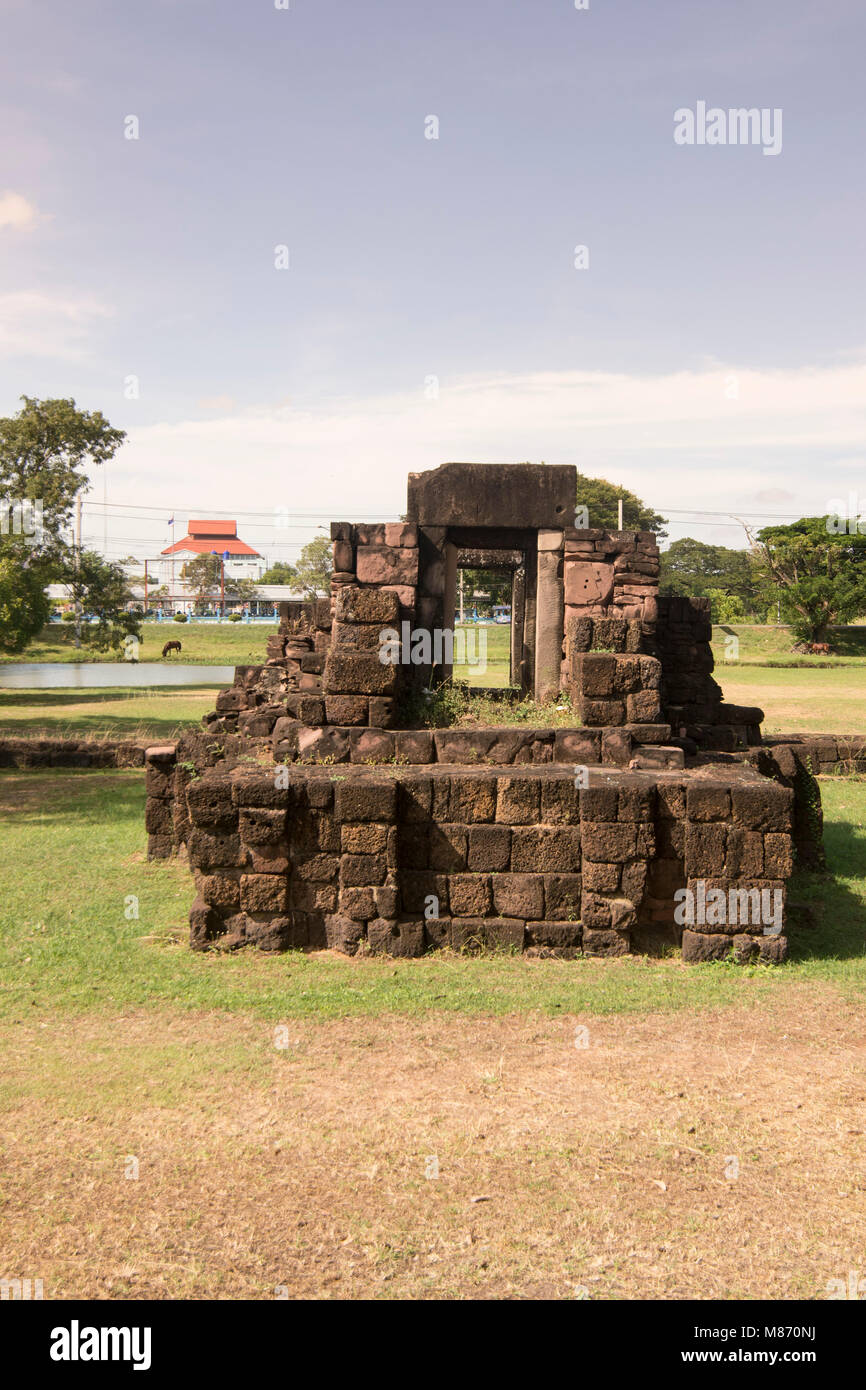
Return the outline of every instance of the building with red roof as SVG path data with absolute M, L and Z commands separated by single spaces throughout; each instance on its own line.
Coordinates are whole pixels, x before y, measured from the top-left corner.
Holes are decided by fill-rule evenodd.
M 180 575 L 184 564 L 202 554 L 214 552 L 225 557 L 225 581 L 244 579 L 257 582 L 265 570 L 265 559 L 259 552 L 238 537 L 236 520 L 192 519 L 188 522 L 188 530 L 186 535 L 161 551 L 159 560 L 153 563 L 152 570 L 157 570 L 151 581 L 167 586 L 172 599 L 179 601 L 190 598 L 191 592 Z

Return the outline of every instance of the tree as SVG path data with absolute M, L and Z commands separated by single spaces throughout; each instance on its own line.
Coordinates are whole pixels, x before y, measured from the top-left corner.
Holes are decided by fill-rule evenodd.
M 330 592 L 330 578 L 333 567 L 332 560 L 332 545 L 327 537 L 317 537 L 302 548 L 296 571 L 296 582 L 305 595 L 312 597 L 322 593 L 326 594 Z
M 255 581 L 243 578 L 226 581 L 226 590 L 233 598 L 238 599 L 242 602 L 248 602 L 258 598 L 258 587 Z
M 47 597 L 41 567 L 26 565 L 26 548 L 22 546 L 16 551 L 0 552 L 0 650 L 14 653 L 22 651 L 49 620 L 51 604 Z
M 76 605 L 76 609 L 97 620 L 83 624 L 82 636 L 85 643 L 99 650 L 121 647 L 126 636 L 141 637 L 140 615 L 129 611 L 127 605 L 135 601 L 125 573 L 120 565 L 104 560 L 96 551 L 69 552 L 64 559 L 61 578 L 66 585 Z
M 104 464 L 113 456 L 126 437 L 124 432 L 113 428 L 100 412 L 79 411 L 73 399 L 40 399 L 22 396 L 23 408 L 14 416 L 0 418 L 0 496 L 4 505 L 3 524 L 0 528 L 0 555 L 6 563 L 5 599 L 1 623 L 0 644 L 12 642 L 11 650 L 20 650 L 39 630 L 43 604 L 35 595 L 50 582 L 64 577 L 71 552 L 62 532 L 69 524 L 77 495 L 90 487 L 85 466 Z M 14 581 L 9 566 L 27 572 Z M 80 645 L 79 626 L 76 621 L 76 646 Z
M 708 544 L 687 536 L 674 542 L 661 554 L 660 573 L 660 593 L 668 595 L 694 596 L 698 597 L 708 595 L 712 589 L 739 599 L 745 608 L 751 609 L 757 601 L 759 580 L 753 555 L 747 550 L 737 550 L 723 546 Z
M 471 610 L 477 606 L 492 609 L 493 604 L 511 604 L 513 579 L 511 571 L 466 568 L 461 571 L 463 576 L 464 608 Z M 477 604 L 473 596 L 475 589 L 489 594 L 489 599 L 482 600 Z
M 209 552 L 204 552 L 184 564 L 181 569 L 180 576 L 189 586 L 199 599 L 205 599 L 221 586 L 222 562 L 220 556 Z
M 763 528 L 755 537 L 746 529 L 759 562 L 780 593 L 784 615 L 801 641 L 827 643 L 830 625 L 847 622 L 866 610 L 866 535 L 837 533 L 832 529 L 833 517 L 805 517 L 789 525 Z
M 259 582 L 273 585 L 280 584 L 291 585 L 295 583 L 297 578 L 297 569 L 287 562 L 277 561 L 263 575 Z
M 741 598 L 735 594 L 730 594 L 720 589 L 714 588 L 708 588 L 705 593 L 711 602 L 711 618 L 714 623 L 721 624 L 730 624 L 744 621 L 746 616 Z
M 593 478 L 577 473 L 577 506 L 587 508 L 589 526 L 612 530 L 618 529 L 618 501 L 623 500 L 623 529 L 654 531 L 658 539 L 665 539 L 667 519 L 650 508 L 630 490 L 600 478 Z
M 111 459 L 126 437 L 125 432 L 112 427 L 100 412 L 80 411 L 72 399 L 39 399 L 22 396 L 23 408 L 16 416 L 0 418 L 0 497 L 16 500 L 28 499 L 41 504 L 43 537 L 38 549 L 40 554 L 57 555 L 63 548 L 62 530 L 70 523 L 77 493 L 90 488 L 85 469 L 87 464 L 101 465 Z

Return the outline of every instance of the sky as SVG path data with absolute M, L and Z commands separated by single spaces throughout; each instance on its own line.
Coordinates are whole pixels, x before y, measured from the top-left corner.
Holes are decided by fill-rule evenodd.
M 453 460 L 565 463 L 629 487 L 670 519 L 670 535 L 743 545 L 742 517 L 756 525 L 826 511 L 835 500 L 866 494 L 863 136 L 865 11 L 860 0 L 655 0 L 425 0 L 103 0 L 1 0 L 0 123 L 0 414 L 14 414 L 21 396 L 71 396 L 129 434 L 108 468 L 95 469 L 84 512 L 84 540 L 114 557 L 154 557 L 190 516 L 227 515 L 270 560 L 289 559 L 331 519 L 397 518 L 405 507 L 405 474 Z M 776 114 L 781 144 L 677 144 L 677 111 L 748 107 Z

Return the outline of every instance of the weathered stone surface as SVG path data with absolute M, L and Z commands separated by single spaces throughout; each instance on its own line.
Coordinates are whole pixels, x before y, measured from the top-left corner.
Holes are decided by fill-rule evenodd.
M 392 694 L 397 684 L 397 668 L 395 664 L 381 662 L 376 654 L 365 652 L 339 652 L 330 651 L 326 659 L 324 677 L 324 688 L 327 694 L 352 694 L 385 695 Z
M 324 700 L 325 710 L 325 716 L 329 724 L 341 726 L 350 726 L 367 725 L 369 712 L 369 698 L 361 695 L 327 695 Z
M 393 780 L 374 780 L 371 776 L 337 782 L 335 789 L 335 815 L 339 821 L 373 821 L 392 824 L 396 816 L 396 788 Z
M 493 821 L 496 811 L 496 786 L 489 776 L 475 776 L 471 775 L 452 775 L 450 788 L 449 819 L 455 823 L 476 823 Z
M 357 575 L 360 583 L 371 585 L 416 585 L 418 577 L 418 548 L 397 548 L 386 546 L 362 546 L 358 546 L 356 564 Z
M 198 883 L 199 893 L 204 902 L 220 911 L 221 915 L 231 915 L 240 909 L 240 878 L 221 874 L 201 875 Z
M 543 880 L 540 874 L 518 873 L 503 873 L 493 876 L 493 901 L 495 910 L 498 915 L 517 919 L 541 919 L 544 915 L 544 901 Z
M 573 526 L 578 474 L 573 466 L 447 463 L 423 473 L 409 473 L 407 516 L 421 527 L 439 526 L 444 519 L 449 526 L 520 528 L 567 528 Z
M 543 875 L 544 895 L 544 916 L 551 921 L 579 921 L 581 912 L 582 890 L 582 874 L 574 873 L 547 873 Z
M 491 903 L 490 876 L 483 874 L 453 874 L 449 876 L 449 901 L 452 914 L 462 917 L 486 916 L 490 910 Z
M 468 849 L 467 866 L 470 871 L 500 871 L 507 870 L 510 864 L 511 842 L 511 828 L 500 824 L 490 825 L 470 825 L 468 833 Z
M 287 812 L 281 809 L 272 809 L 245 807 L 239 813 L 239 834 L 244 844 L 250 846 L 274 845 L 280 842 L 285 835 L 287 824 Z
M 433 731 L 425 730 L 398 730 L 395 734 L 396 758 L 398 763 L 423 764 L 433 761 L 434 752 Z
M 577 827 L 539 825 L 533 827 L 515 826 L 512 836 L 512 870 L 517 872 L 552 871 L 574 872 L 580 868 L 581 858 L 581 830 Z
M 697 932 L 684 928 L 682 940 L 683 961 L 695 963 L 725 959 L 731 949 L 731 938 L 725 934 Z
M 613 566 L 608 564 L 567 559 L 564 569 L 565 603 L 577 607 L 598 607 L 609 603 L 613 594 L 614 580 Z
M 540 787 L 536 779 L 517 777 L 500 776 L 497 780 L 497 797 L 496 820 L 509 825 L 520 825 L 533 824 L 538 820 L 540 812 Z
M 342 587 L 336 596 L 335 615 L 335 622 L 392 625 L 399 620 L 399 602 L 396 596 L 386 591 L 348 587 Z
M 369 701 L 369 713 L 368 722 L 371 727 L 383 729 L 392 729 L 396 723 L 397 701 L 391 696 L 372 696 Z
M 402 918 L 395 920 L 376 918 L 368 923 L 367 935 L 370 951 L 375 954 L 386 954 L 398 957 L 418 957 L 424 953 L 425 943 L 424 918 Z
M 389 826 L 369 823 L 363 823 L 359 825 L 345 824 L 341 825 L 341 842 L 340 847 L 342 852 L 354 854 L 378 854 L 386 850 Z
M 384 763 L 393 762 L 396 754 L 394 734 L 382 729 L 366 728 L 368 729 L 351 729 L 350 734 L 350 755 L 352 763 Z
M 582 932 L 582 948 L 585 955 L 590 956 L 610 957 L 628 954 L 630 947 L 630 941 L 628 932 L 620 932 L 610 928 L 594 928 L 584 924 Z
M 357 953 L 359 945 L 365 934 L 365 922 L 339 914 L 325 916 L 325 925 L 328 948 L 351 956 Z
M 286 912 L 288 906 L 287 891 L 287 882 L 278 876 L 262 874 L 244 874 L 240 881 L 240 895 L 241 907 L 244 911 L 281 914 Z
M 484 950 L 522 951 L 524 942 L 525 922 L 506 918 L 489 918 L 451 918 L 451 945 L 454 950 L 459 951 L 474 952 Z
M 526 923 L 526 947 L 546 948 L 552 952 L 561 952 L 576 953 L 581 944 L 582 928 L 580 920 L 540 920 Z
M 365 651 L 378 653 L 383 644 L 383 624 L 379 622 L 366 624 L 335 622 L 332 635 L 332 642 L 335 647 L 349 651 Z
M 467 866 L 468 838 L 467 829 L 462 825 L 435 823 L 430 826 L 429 841 L 429 868 L 442 872 L 455 873 L 464 872 Z
M 585 858 L 595 863 L 622 863 L 634 858 L 637 852 L 637 830 L 635 825 L 630 823 L 605 823 L 584 821 L 580 829 L 582 853 Z
M 242 845 L 238 834 L 212 834 L 197 828 L 191 832 L 188 843 L 188 851 L 191 864 L 204 870 L 244 866 L 248 854 Z

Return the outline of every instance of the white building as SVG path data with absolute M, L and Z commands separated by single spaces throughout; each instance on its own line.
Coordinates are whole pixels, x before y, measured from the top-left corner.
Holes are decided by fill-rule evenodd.
M 225 555 L 225 578 L 258 581 L 265 569 L 264 557 L 237 537 L 237 521 L 213 520 L 189 520 L 187 535 L 162 551 L 159 560 L 151 562 L 152 569 L 158 573 L 149 575 L 149 581 L 157 585 L 165 585 L 173 592 L 187 588 L 179 579 L 184 564 L 200 555 L 215 552 L 220 556 Z

